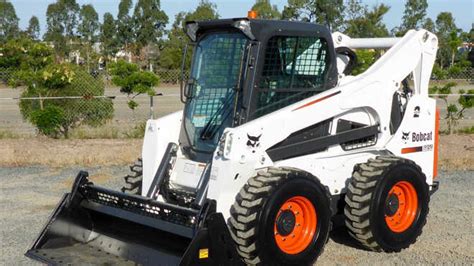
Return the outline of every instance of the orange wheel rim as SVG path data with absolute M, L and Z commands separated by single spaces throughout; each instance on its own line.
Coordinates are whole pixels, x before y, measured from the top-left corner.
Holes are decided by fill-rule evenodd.
M 394 232 L 399 233 L 406 231 L 413 223 L 417 215 L 418 209 L 418 199 L 416 190 L 412 184 L 406 181 L 400 181 L 393 186 L 389 192 L 387 196 L 385 208 L 385 221 L 389 229 Z
M 317 215 L 314 207 L 310 200 L 302 196 L 296 196 L 289 199 L 282 204 L 276 216 L 274 224 L 274 237 L 277 245 L 282 252 L 289 254 L 298 254 L 307 248 L 311 243 L 315 234 L 317 226 Z

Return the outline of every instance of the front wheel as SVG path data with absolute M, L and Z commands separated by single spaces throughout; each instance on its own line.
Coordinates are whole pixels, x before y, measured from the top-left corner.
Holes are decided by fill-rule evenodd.
M 315 178 L 306 173 L 291 169 L 270 168 L 266 171 L 261 171 L 255 176 L 249 179 L 246 185 L 241 189 L 231 209 L 231 216 L 228 222 L 232 236 L 237 246 L 237 251 L 246 263 L 253 265 L 259 264 L 270 265 L 308 265 L 313 263 L 322 252 L 329 235 L 331 214 L 329 194 L 326 188 Z

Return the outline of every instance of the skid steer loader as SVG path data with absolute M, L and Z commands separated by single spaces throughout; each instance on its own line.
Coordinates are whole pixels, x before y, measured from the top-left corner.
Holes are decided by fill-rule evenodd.
M 65 194 L 37 239 L 26 253 L 28 257 L 49 264 L 85 264 L 196 265 L 203 264 L 226 265 L 254 264 L 273 265 L 305 265 L 313 263 L 321 253 L 336 217 L 343 217 L 349 233 L 366 248 L 374 251 L 397 252 L 414 244 L 426 221 L 430 196 L 438 187 L 437 176 L 438 117 L 435 100 L 428 98 L 428 84 L 437 50 L 437 37 L 426 30 L 410 30 L 401 38 L 354 39 L 316 24 L 297 22 L 237 18 L 187 22 L 185 31 L 194 49 L 189 77 L 183 83 L 181 94 L 184 110 L 147 122 L 141 160 L 132 168 L 133 174 L 126 177 L 127 186 L 120 192 L 97 186 L 88 180 L 87 172 L 79 172 L 70 193 Z M 354 49 L 386 49 L 385 53 L 366 71 L 356 76 L 350 74 L 357 60 Z

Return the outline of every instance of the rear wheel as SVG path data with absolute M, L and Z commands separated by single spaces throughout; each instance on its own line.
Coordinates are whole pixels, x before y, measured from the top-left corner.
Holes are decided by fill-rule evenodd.
M 231 216 L 228 222 L 232 237 L 236 243 L 239 254 L 247 264 L 284 265 L 305 265 L 313 263 L 321 253 L 329 235 L 331 214 L 328 191 L 318 180 L 308 174 L 291 169 L 270 168 L 266 171 L 261 171 L 255 176 L 249 179 L 247 183 L 238 194 L 235 202 L 231 208 Z
M 124 177 L 125 183 L 121 190 L 122 192 L 126 193 L 139 195 L 141 194 L 142 182 L 143 177 L 142 176 L 142 159 L 140 158 L 131 166 L 130 167 L 130 173 L 126 176 Z
M 397 252 L 412 245 L 421 233 L 429 210 L 429 190 L 425 176 L 422 172 L 420 167 L 410 160 L 391 156 L 380 156 L 375 159 L 370 159 L 367 163 L 356 165 L 345 199 L 346 205 L 344 212 L 346 217 L 346 224 L 352 236 L 366 247 L 376 251 Z

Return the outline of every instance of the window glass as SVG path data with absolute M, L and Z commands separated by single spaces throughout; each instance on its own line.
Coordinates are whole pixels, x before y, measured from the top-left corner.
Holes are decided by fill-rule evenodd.
M 317 37 L 275 36 L 268 41 L 265 53 L 265 57 L 262 75 L 258 88 L 257 105 L 255 116 L 258 117 L 291 104 L 320 92 L 324 90 L 324 83 L 326 79 L 326 75 L 329 63 L 327 42 L 323 39 Z
M 192 84 L 190 88 L 192 96 L 189 98 L 184 110 L 185 116 L 185 127 L 188 138 L 194 148 L 201 151 L 210 152 L 214 150 L 216 145 L 223 130 L 227 127 L 232 126 L 233 113 L 236 102 L 236 89 L 239 85 L 240 78 L 244 59 L 244 53 L 247 42 L 247 38 L 243 34 L 237 33 L 216 33 L 205 36 L 196 46 L 193 61 L 190 80 L 192 80 Z

